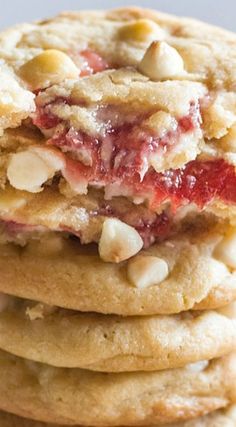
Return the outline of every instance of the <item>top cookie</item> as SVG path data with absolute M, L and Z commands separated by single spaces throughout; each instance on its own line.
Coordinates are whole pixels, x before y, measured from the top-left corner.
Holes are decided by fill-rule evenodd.
M 8 182 L 12 188 L 32 194 L 42 192 L 53 183 L 53 191 L 62 193 L 69 200 L 78 195 L 85 195 L 95 188 L 96 192 L 102 194 L 95 214 L 99 225 L 89 239 L 82 235 L 82 241 L 98 241 L 101 236 L 105 216 L 111 216 L 119 219 L 135 228 L 143 238 L 141 242 L 136 235 L 136 246 L 131 255 L 156 240 L 161 232 L 157 225 L 164 219 L 160 215 L 179 221 L 186 215 L 186 208 L 198 213 L 204 209 L 221 217 L 235 219 L 236 185 L 235 163 L 236 103 L 235 83 L 236 71 L 236 36 L 228 32 L 193 20 L 176 18 L 153 11 L 135 8 L 126 8 L 105 12 L 64 13 L 53 19 L 30 25 L 21 25 L 0 34 L 0 56 L 4 64 L 4 71 L 10 69 L 17 89 L 22 91 L 20 99 L 24 106 L 17 105 L 22 114 L 18 116 L 2 113 L 2 128 L 17 126 L 20 120 L 29 117 L 23 124 L 32 130 L 34 135 L 26 146 L 19 141 L 13 148 L 4 135 L 0 143 L 0 177 L 3 189 Z M 130 201 L 130 219 L 124 218 L 119 209 L 110 206 L 108 201 L 121 196 Z M 137 203 L 144 208 L 139 221 L 134 217 L 133 212 Z M 19 223 L 19 219 L 9 206 L 9 220 Z M 115 261 L 112 257 L 102 255 L 104 261 Z M 6 215 L 0 211 L 0 219 L 7 221 Z M 26 225 L 36 225 L 29 219 Z M 150 212 L 155 215 L 150 220 Z M 118 262 L 124 258 L 117 256 Z M 42 136 L 39 142 L 39 130 Z M 76 234 L 76 229 L 69 230 Z

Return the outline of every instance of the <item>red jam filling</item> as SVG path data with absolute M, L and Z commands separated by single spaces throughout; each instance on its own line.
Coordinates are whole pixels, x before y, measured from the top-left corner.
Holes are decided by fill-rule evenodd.
M 128 181 L 135 173 L 139 173 L 141 182 L 149 167 L 149 159 L 153 154 L 162 156 L 176 145 L 183 134 L 186 134 L 200 128 L 200 116 L 198 106 L 193 104 L 190 108 L 189 114 L 178 121 L 176 121 L 172 129 L 163 136 L 159 137 L 153 132 L 144 127 L 140 127 L 140 123 L 147 117 L 140 117 L 130 118 L 129 123 L 115 127 L 111 125 L 110 116 L 118 114 L 111 106 L 104 106 L 97 113 L 98 123 L 102 123 L 105 135 L 101 137 L 93 137 L 73 128 L 64 128 L 64 132 L 56 133 L 48 142 L 48 143 L 61 148 L 63 152 L 68 152 L 72 153 L 72 157 L 82 161 L 82 163 L 77 165 L 78 172 L 81 171 L 83 178 L 91 182 L 102 182 L 107 183 L 116 182 L 118 178 L 125 177 Z M 49 129 L 55 127 L 61 121 L 50 112 L 53 105 L 61 103 L 70 104 L 70 100 L 62 99 L 43 107 L 38 107 L 36 115 L 34 119 L 34 124 L 42 129 Z
M 80 73 L 80 77 L 83 77 L 91 75 L 105 70 L 109 68 L 108 63 L 98 54 L 97 53 L 87 49 L 80 52 L 80 56 L 82 57 L 84 61 L 83 62 L 82 69 Z
M 5 232 L 11 239 L 15 239 L 21 236 L 22 234 L 27 235 L 27 234 L 30 236 L 32 232 L 37 232 L 35 231 L 41 232 L 45 231 L 45 227 L 38 225 L 25 224 L 11 220 L 0 219 L 0 232 Z
M 229 164 L 222 159 L 210 161 L 201 161 L 197 160 L 190 162 L 184 167 L 180 169 L 166 171 L 163 173 L 158 173 L 151 169 L 147 172 L 142 182 L 138 173 L 134 171 L 128 175 L 127 174 L 116 176 L 105 171 L 100 173 L 100 182 L 106 185 L 116 182 L 121 186 L 131 190 L 133 196 L 142 196 L 149 201 L 149 208 L 154 211 L 164 202 L 171 202 L 171 207 L 173 212 L 179 207 L 188 203 L 195 203 L 199 208 L 203 208 L 210 202 L 215 199 L 220 199 L 226 202 L 236 203 L 236 180 L 235 167 Z M 94 184 L 99 182 L 98 175 L 90 168 L 84 166 L 80 162 L 69 160 L 67 175 L 72 181 L 84 180 Z
M 172 228 L 172 223 L 171 219 L 165 211 L 159 215 L 148 210 L 147 209 L 141 213 L 135 209 L 128 211 L 120 210 L 116 207 L 115 209 L 109 205 L 109 202 L 107 201 L 96 211 L 91 211 L 90 214 L 92 216 L 96 216 L 98 215 L 106 217 L 114 217 L 119 219 L 125 223 L 135 228 L 139 233 L 142 238 L 144 243 L 144 247 L 148 247 L 156 241 L 161 241 L 167 238 L 171 234 Z
M 58 117 L 51 113 L 51 106 L 45 106 L 43 107 L 37 107 L 37 114 L 34 116 L 33 121 L 34 125 L 42 129 L 51 129 L 58 125 L 61 121 Z
M 165 212 L 160 215 L 155 214 L 149 217 L 146 215 L 140 216 L 134 215 L 130 217 L 115 210 L 111 208 L 108 204 L 104 204 L 104 207 L 94 211 L 90 211 L 90 215 L 91 217 L 99 215 L 106 217 L 113 217 L 118 218 L 135 228 L 138 231 L 142 238 L 144 243 L 144 247 L 148 247 L 156 241 L 162 241 L 170 235 L 171 229 L 171 223 L 169 218 Z M 42 232 L 47 231 L 46 227 L 18 222 L 10 220 L 0 220 L 0 231 L 5 232 L 10 239 L 15 239 L 21 237 L 21 236 L 30 237 L 33 232 Z M 79 238 L 82 244 L 84 242 L 83 233 L 80 232 L 61 224 L 59 228 L 54 229 L 54 231 L 61 232 L 67 232 Z
M 141 197 L 149 201 L 149 208 L 155 211 L 162 202 L 170 202 L 173 211 L 183 204 L 194 203 L 201 208 L 211 201 L 216 198 L 228 202 L 236 202 L 236 180 L 235 167 L 220 159 L 209 161 L 193 160 L 180 169 L 170 170 L 160 173 L 149 167 L 148 160 L 152 153 L 162 156 L 177 143 L 180 136 L 200 127 L 200 116 L 198 106 L 191 104 L 189 115 L 180 119 L 177 124 L 176 129 L 166 133 L 161 139 L 139 126 L 139 118 L 132 122 L 116 128 L 111 126 L 106 129 L 105 136 L 98 138 L 89 136 L 72 128 L 66 129 L 60 134 L 56 134 L 48 143 L 59 147 L 62 151 L 71 154 L 67 155 L 67 167 L 64 173 L 65 178 L 73 182 L 82 182 L 94 185 L 105 186 L 118 185 L 130 195 Z M 50 105 L 45 107 L 42 111 L 38 110 L 35 122 L 40 128 L 50 128 L 53 122 L 53 118 L 50 114 Z
M 122 221 L 127 223 L 136 229 L 139 233 L 142 238 L 144 243 L 144 247 L 148 247 L 152 244 L 157 241 L 161 241 L 165 239 L 170 235 L 171 231 L 171 221 L 168 215 L 164 212 L 161 214 L 155 216 L 155 219 L 149 220 L 144 218 L 140 218 L 135 221 L 130 220 L 126 221 L 126 218 L 121 216 L 119 219 Z
M 183 168 L 175 170 L 169 170 L 159 174 L 152 171 L 146 174 L 141 186 L 137 179 L 132 182 L 137 192 L 143 191 L 143 188 L 152 195 L 150 203 L 153 207 L 157 206 L 162 202 L 166 200 L 170 200 L 173 211 L 187 202 L 194 203 L 201 208 L 214 199 L 220 199 L 226 202 L 236 202 L 236 178 L 235 167 L 229 164 L 222 159 L 208 161 L 201 161 L 197 160 L 190 162 Z

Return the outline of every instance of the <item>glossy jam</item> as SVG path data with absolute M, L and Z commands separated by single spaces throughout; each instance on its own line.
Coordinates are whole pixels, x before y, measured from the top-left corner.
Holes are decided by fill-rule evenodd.
M 155 156 L 163 156 L 177 144 L 183 134 L 191 133 L 200 127 L 199 120 L 199 112 L 197 107 L 191 108 L 188 116 L 181 118 L 178 122 L 174 121 L 174 126 L 161 137 L 156 136 L 150 129 L 145 128 L 145 119 L 148 117 L 135 117 L 135 119 L 129 118 L 129 122 L 116 127 L 112 126 L 108 116 L 115 116 L 116 112 L 110 110 L 111 106 L 107 106 L 105 110 L 103 109 L 97 113 L 97 119 L 100 124 L 102 115 L 102 123 L 105 130 L 103 136 L 95 138 L 88 135 L 73 128 L 68 129 L 65 125 L 63 132 L 56 133 L 48 143 L 58 147 L 63 151 L 70 154 L 73 159 L 80 160 L 75 164 L 68 160 L 70 170 L 76 169 L 83 179 L 93 183 L 105 184 L 119 181 L 120 180 L 129 182 L 134 180 L 137 173 L 140 178 L 141 183 L 150 166 L 151 157 L 155 154 Z M 36 119 L 34 123 L 41 128 L 49 129 L 53 121 L 50 115 L 48 123 L 45 119 L 50 105 L 38 110 Z M 140 126 L 141 121 L 144 125 Z
M 135 207 L 125 210 L 116 205 L 116 207 L 110 205 L 108 201 L 104 201 L 102 206 L 96 211 L 91 211 L 90 213 L 93 217 L 98 215 L 106 217 L 114 217 L 119 219 L 125 223 L 133 227 L 138 231 L 142 238 L 144 243 L 144 247 L 148 247 L 156 241 L 161 241 L 165 239 L 169 236 L 172 231 L 172 221 L 167 212 L 164 212 L 159 215 L 143 207 L 141 210 Z
M 54 136 L 48 143 L 56 146 L 66 153 L 67 165 L 64 175 L 69 182 L 83 182 L 91 185 L 108 186 L 118 186 L 124 190 L 124 195 L 143 197 L 149 204 L 149 209 L 156 210 L 161 203 L 170 202 L 173 211 L 183 204 L 194 203 L 201 208 L 211 201 L 216 198 L 228 202 L 236 202 L 236 176 L 234 166 L 229 164 L 222 159 L 218 159 L 210 161 L 201 161 L 197 160 L 190 162 L 181 169 L 168 170 L 163 173 L 158 173 L 149 165 L 149 159 L 152 153 L 163 156 L 177 144 L 181 135 L 189 133 L 200 127 L 200 117 L 198 107 L 191 104 L 189 114 L 178 121 L 175 129 L 168 132 L 160 139 L 145 129 L 140 127 L 139 123 L 143 121 L 143 117 L 138 118 L 134 121 L 118 127 L 111 126 L 107 128 L 104 136 L 100 138 L 94 138 L 72 128 L 67 128 L 65 122 L 63 132 Z M 47 116 L 50 106 L 45 106 L 44 115 L 37 113 L 39 128 L 50 128 L 53 122 L 53 118 L 49 113 L 47 122 Z M 60 102 L 70 102 L 64 100 Z
M 145 177 L 141 186 L 137 179 L 132 182 L 137 192 L 142 191 L 142 187 L 152 195 L 150 202 L 153 207 L 157 206 L 163 201 L 170 200 L 173 211 L 179 206 L 188 202 L 192 202 L 201 208 L 214 199 L 220 199 L 226 202 L 236 202 L 236 178 L 235 167 L 227 163 L 222 159 L 210 161 L 202 161 L 196 160 L 189 163 L 183 168 L 175 170 L 170 170 L 160 174 L 150 171 Z
M 161 241 L 165 239 L 170 235 L 171 231 L 171 223 L 170 219 L 166 213 L 164 212 L 163 214 L 157 215 L 154 221 L 149 223 L 144 220 L 144 221 L 140 218 L 139 224 L 129 224 L 132 226 L 138 231 L 142 238 L 144 243 L 144 247 L 148 247 L 156 241 Z
M 45 130 L 54 128 L 56 126 L 60 123 L 60 119 L 51 113 L 50 108 L 52 107 L 43 106 L 45 107 L 37 107 L 37 115 L 36 113 L 33 119 L 33 121 L 34 125 L 40 128 Z
M 81 72 L 80 73 L 80 77 L 83 77 L 91 75 L 105 70 L 109 68 L 107 63 L 100 55 L 93 51 L 88 49 L 87 49 L 80 52 L 80 55 L 83 59 L 84 60 Z
M 140 196 L 149 201 L 149 208 L 155 210 L 163 203 L 170 202 L 173 213 L 179 206 L 189 203 L 194 203 L 200 208 L 202 208 L 214 199 L 220 199 L 226 202 L 231 202 L 236 203 L 236 181 L 235 166 L 226 163 L 223 159 L 210 161 L 193 161 L 187 164 L 184 168 L 173 170 L 169 170 L 162 173 L 157 173 L 153 170 L 148 171 L 141 182 L 139 174 L 135 172 L 129 175 L 125 174 L 119 177 L 108 175 L 105 172 L 100 174 L 100 182 L 106 185 L 116 182 L 121 186 L 125 187 L 133 196 Z M 68 166 L 68 179 L 74 181 L 79 180 L 83 180 L 94 183 L 98 182 L 98 179 L 90 169 L 75 161 L 69 161 Z

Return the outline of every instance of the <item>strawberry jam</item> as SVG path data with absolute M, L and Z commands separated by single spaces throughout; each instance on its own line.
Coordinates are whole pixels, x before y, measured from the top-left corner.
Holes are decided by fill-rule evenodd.
M 114 173 L 107 175 L 101 171 L 99 180 L 96 172 L 76 161 L 70 160 L 68 163 L 68 169 L 64 175 L 69 182 L 83 180 L 93 184 L 102 182 L 104 186 L 117 182 L 119 186 L 125 188 L 128 195 L 136 196 L 140 196 L 149 201 L 149 208 L 154 211 L 163 203 L 170 202 L 173 212 L 182 205 L 189 203 L 194 203 L 201 209 L 214 199 L 220 199 L 227 203 L 236 203 L 236 180 L 235 167 L 227 163 L 222 159 L 209 161 L 201 161 L 197 160 L 190 162 L 184 167 L 180 169 L 166 171 L 163 173 L 158 173 L 151 169 L 147 172 L 142 182 L 138 173 L 120 175 L 117 177 Z
M 109 68 L 107 63 L 100 55 L 95 52 L 91 50 L 87 49 L 80 52 L 80 56 L 84 59 L 82 69 L 80 73 L 80 77 L 88 76 L 105 70 Z
M 222 159 L 209 161 L 201 161 L 197 160 L 190 162 L 183 168 L 175 170 L 169 170 L 160 174 L 150 171 L 144 178 L 143 182 L 140 184 L 136 178 L 132 183 L 137 192 L 147 191 L 151 196 L 149 200 L 153 207 L 158 206 L 162 201 L 170 200 L 173 210 L 187 202 L 192 202 L 201 208 L 214 199 L 220 199 L 226 202 L 236 202 L 236 178 L 235 167 L 227 163 Z
M 142 125 L 148 117 L 137 117 L 119 126 L 114 126 L 109 118 L 108 112 L 111 118 L 115 116 L 115 111 L 109 106 L 96 111 L 98 124 L 106 125 L 102 136 L 93 137 L 73 128 L 69 127 L 68 123 L 63 122 L 63 131 L 56 133 L 47 143 L 58 147 L 64 152 L 67 165 L 63 173 L 64 178 L 71 184 L 81 183 L 85 193 L 88 185 L 94 186 L 105 187 L 105 196 L 108 198 L 121 195 L 131 197 L 140 197 L 148 203 L 150 209 L 156 211 L 161 204 L 168 202 L 174 212 L 180 206 L 190 203 L 195 203 L 200 209 L 215 199 L 220 199 L 226 202 L 236 202 L 236 180 L 235 167 L 222 159 L 208 160 L 195 160 L 191 161 L 179 169 L 170 169 L 160 173 L 153 169 L 150 159 L 153 154 L 163 157 L 178 144 L 181 136 L 189 134 L 191 139 L 195 130 L 200 131 L 201 118 L 198 105 L 191 104 L 188 115 L 176 121 L 176 127 L 168 131 L 160 138 L 153 134 Z M 48 123 L 46 118 L 50 104 L 44 107 L 45 116 L 40 109 L 36 115 L 35 125 L 48 129 L 53 122 L 52 114 L 48 116 Z M 70 103 L 66 99 L 62 102 Z
M 142 178 L 140 175 L 140 165 L 139 161 L 145 153 L 145 149 L 136 162 L 136 168 L 132 162 L 132 157 L 125 153 L 122 159 L 120 155 L 121 165 L 111 164 L 106 164 L 96 157 L 95 152 L 91 147 L 91 141 L 87 140 L 85 145 L 91 149 L 91 161 L 92 166 L 87 166 L 81 162 L 68 158 L 65 176 L 68 181 L 82 181 L 92 185 L 96 184 L 104 186 L 117 185 L 125 190 L 123 194 L 131 195 L 135 197 L 142 197 L 149 202 L 149 207 L 155 211 L 162 203 L 170 201 L 173 212 L 180 206 L 189 203 L 194 203 L 200 208 L 204 208 L 205 205 L 215 199 L 220 199 L 226 202 L 236 202 L 236 178 L 235 167 L 222 159 L 204 161 L 196 160 L 190 162 L 180 169 L 170 169 L 158 174 L 154 169 L 149 168 Z M 99 146 L 99 141 L 95 141 L 98 148 Z
M 70 153 L 72 158 L 80 161 L 80 164 L 73 165 L 70 160 L 70 166 L 73 170 L 77 169 L 88 182 L 101 183 L 106 184 L 116 182 L 121 179 L 127 182 L 134 180 L 134 175 L 138 173 L 141 183 L 152 162 L 153 155 L 163 158 L 167 153 L 173 149 L 184 134 L 191 134 L 189 138 L 194 138 L 194 132 L 199 131 L 198 138 L 201 136 L 200 125 L 200 115 L 198 105 L 191 105 L 189 115 L 182 118 L 178 121 L 174 119 L 172 127 L 165 133 L 161 136 L 156 135 L 155 132 L 147 128 L 145 124 L 151 113 L 137 117 L 129 117 L 129 121 L 117 126 L 113 126 L 111 122 L 111 117 L 117 117 L 120 112 L 115 110 L 112 106 L 108 106 L 102 107 L 96 111 L 97 125 L 103 128 L 103 135 L 95 137 L 86 134 L 72 127 L 70 129 L 65 122 L 63 131 L 58 132 L 47 142 L 58 147 L 64 152 Z M 48 113 L 55 103 L 38 108 L 34 122 L 40 129 L 50 129 L 50 126 L 53 121 L 52 114 L 48 116 L 50 120 L 46 121 L 44 112 Z M 62 103 L 69 103 L 65 99 Z

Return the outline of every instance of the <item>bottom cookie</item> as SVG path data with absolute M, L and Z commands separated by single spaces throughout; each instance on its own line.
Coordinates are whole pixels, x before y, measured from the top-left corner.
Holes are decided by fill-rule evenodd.
M 77 369 L 55 368 L 22 359 L 0 351 L 0 409 L 21 416 L 45 422 L 72 425 L 97 426 L 154 426 L 160 424 L 173 423 L 195 418 L 236 403 L 236 363 L 235 354 L 208 362 L 201 362 L 178 369 L 155 372 L 137 372 L 121 374 L 106 374 Z
M 236 427 L 236 406 L 232 406 L 224 410 L 217 411 L 203 417 L 189 421 L 181 423 L 175 424 L 162 425 L 162 427 Z M 0 426 L 3 427 L 64 427 L 57 424 L 47 424 L 30 420 L 23 418 L 18 417 L 8 413 L 0 412 Z

